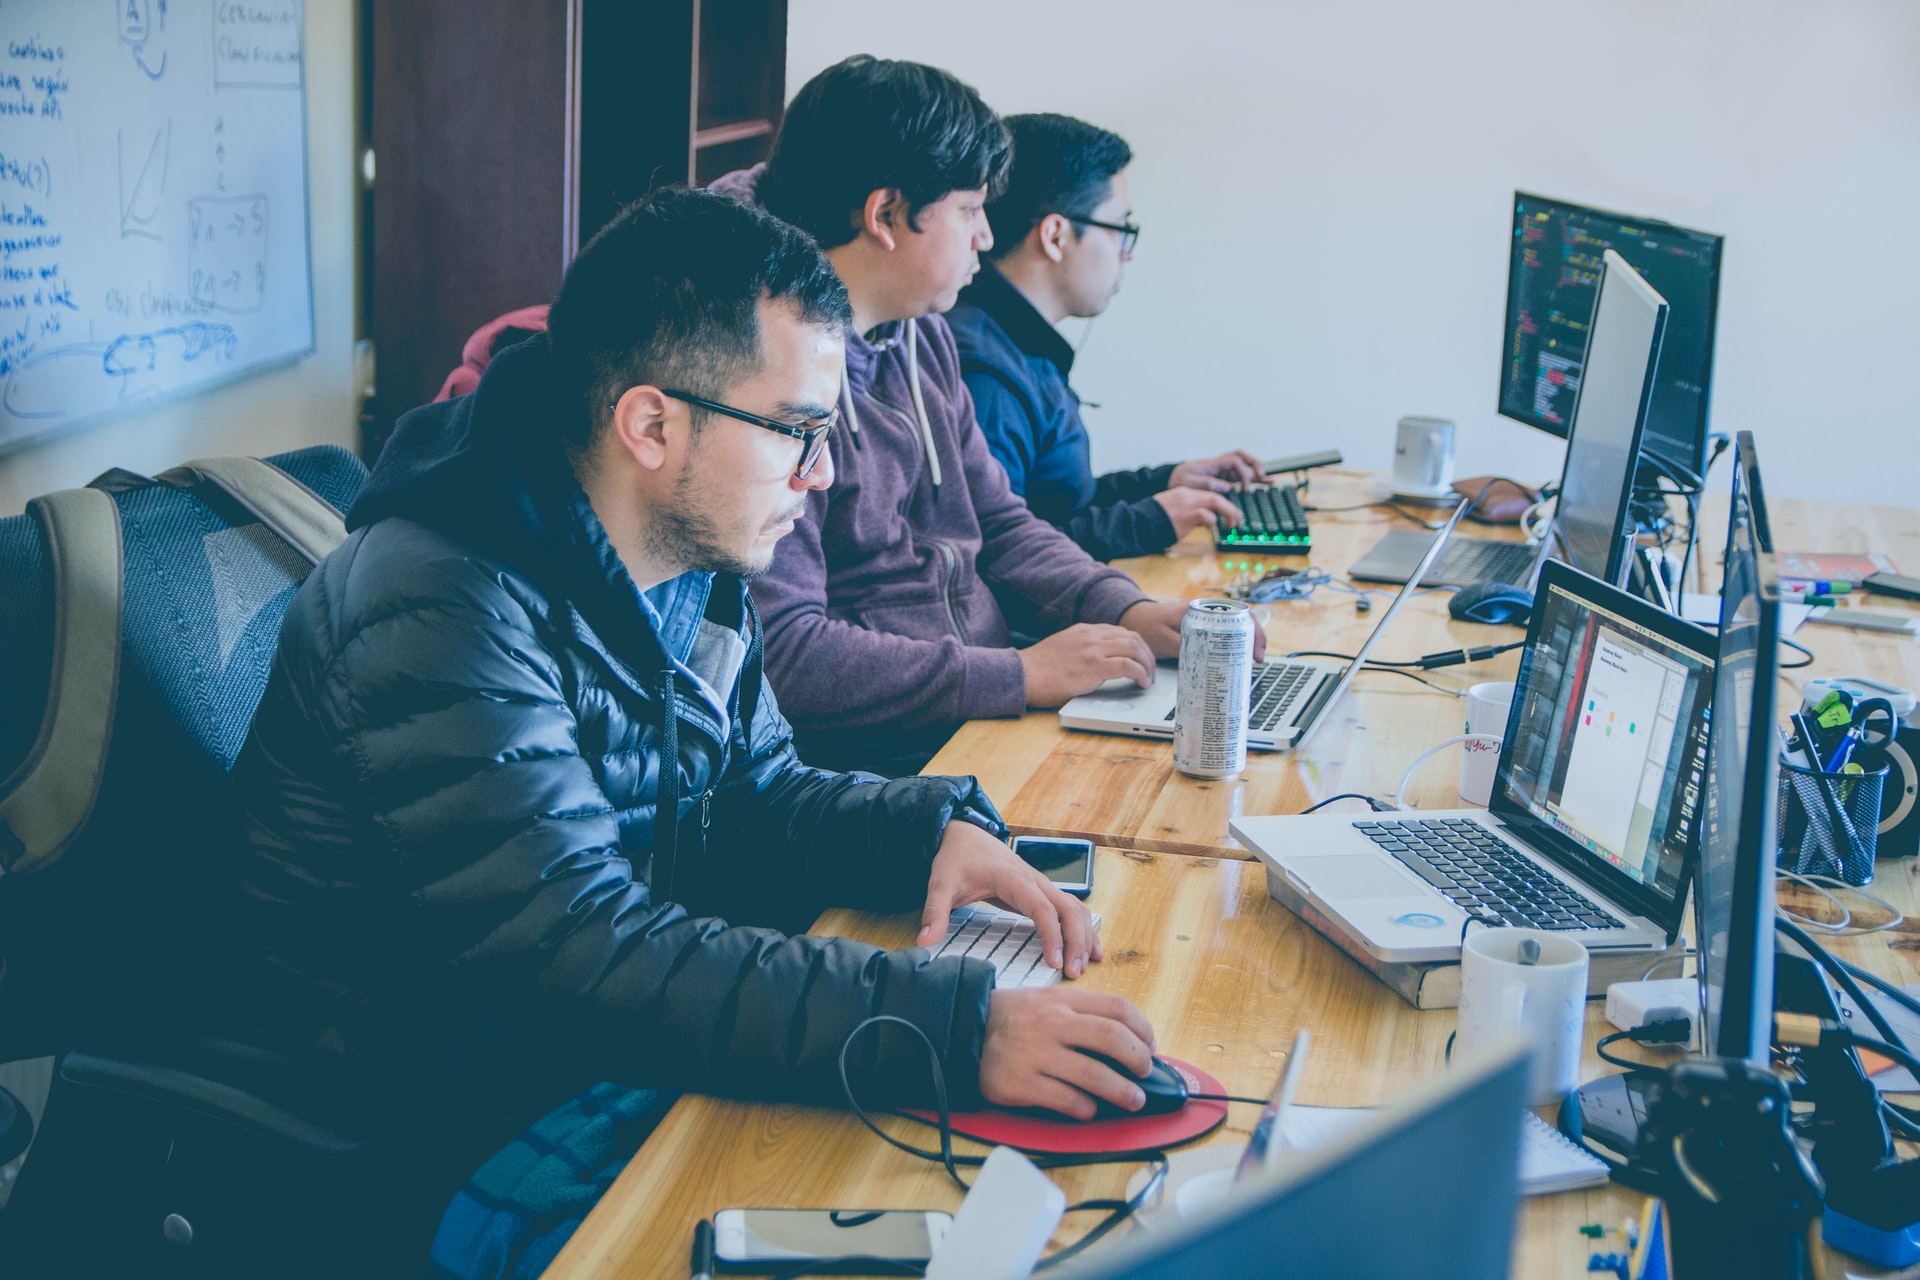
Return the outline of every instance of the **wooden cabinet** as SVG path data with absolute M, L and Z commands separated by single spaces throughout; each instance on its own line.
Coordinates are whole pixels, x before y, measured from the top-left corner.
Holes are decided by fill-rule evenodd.
M 432 398 L 473 330 L 506 310 L 550 300 L 577 248 L 629 202 L 658 185 L 710 179 L 767 156 L 785 99 L 786 0 L 371 0 L 362 6 L 363 116 L 374 163 L 361 263 L 366 331 L 374 346 L 376 392 L 363 413 L 363 453 L 373 460 L 399 414 Z

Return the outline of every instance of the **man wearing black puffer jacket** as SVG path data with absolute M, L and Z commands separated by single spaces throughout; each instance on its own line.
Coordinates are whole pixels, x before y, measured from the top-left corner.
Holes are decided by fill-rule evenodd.
M 1031 915 L 1070 977 L 1101 956 L 1089 915 L 988 833 L 1000 824 L 972 779 L 833 774 L 801 765 L 761 671 L 759 631 L 742 579 L 764 571 L 811 491 L 832 482 L 831 431 L 850 314 L 845 289 L 810 239 L 756 209 L 706 192 L 662 191 L 627 210 L 578 255 L 552 308 L 549 333 L 501 353 L 471 394 L 403 418 L 349 519 L 350 538 L 311 575 L 290 606 L 271 680 L 235 773 L 250 811 L 240 978 L 246 1036 L 314 1067 L 339 1107 L 430 1154 L 423 1179 L 455 1182 L 532 1119 L 595 1081 L 837 1103 L 841 1044 L 862 1020 L 892 1014 L 921 1029 L 939 1056 L 954 1104 L 1034 1105 L 1090 1117 L 1094 1095 L 1137 1108 L 1139 1089 L 1078 1049 L 1147 1072 L 1152 1032 L 1135 1007 L 1073 986 L 995 993 L 987 965 L 751 927 L 802 924 L 826 904 L 923 913 L 922 945 L 942 937 L 949 909 L 984 897 Z M 925 1046 L 894 1028 L 857 1042 L 855 1086 L 882 1098 L 931 1097 Z

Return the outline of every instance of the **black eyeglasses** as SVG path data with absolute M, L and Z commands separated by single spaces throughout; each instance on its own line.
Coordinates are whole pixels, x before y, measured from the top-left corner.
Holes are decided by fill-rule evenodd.
M 1121 255 L 1123 259 L 1132 259 L 1142 230 L 1139 225 L 1131 223 L 1119 224 L 1073 215 L 1064 215 L 1069 221 L 1082 225 L 1113 231 L 1121 236 Z
M 802 451 L 794 471 L 794 477 L 804 479 L 809 475 L 824 452 L 830 434 L 841 415 L 837 407 L 823 418 L 807 419 L 797 424 L 784 423 L 685 392 L 663 388 L 660 393 L 693 406 L 752 424 L 802 442 Z

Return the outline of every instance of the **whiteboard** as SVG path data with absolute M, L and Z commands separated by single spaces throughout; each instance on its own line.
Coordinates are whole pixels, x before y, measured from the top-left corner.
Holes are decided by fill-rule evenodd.
M 314 349 L 307 185 L 302 0 L 0 0 L 0 360 L 0 451 L 45 434 L 197 391 L 297 359 Z

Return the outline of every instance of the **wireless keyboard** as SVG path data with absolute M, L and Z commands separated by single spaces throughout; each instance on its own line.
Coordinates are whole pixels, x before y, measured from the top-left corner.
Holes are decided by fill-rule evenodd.
M 951 913 L 947 938 L 932 952 L 935 958 L 954 954 L 985 960 L 995 968 L 995 988 L 1033 988 L 1051 986 L 1062 978 L 1061 972 L 1047 964 L 1038 932 L 1030 918 L 982 903 L 958 908 Z M 1097 913 L 1093 919 L 1097 929 L 1101 919 Z
M 1305 511 L 1293 485 L 1273 485 L 1230 492 L 1227 496 L 1239 507 L 1244 519 L 1240 527 L 1216 530 L 1216 546 L 1238 550 L 1260 550 L 1283 554 L 1306 554 L 1312 545 Z

